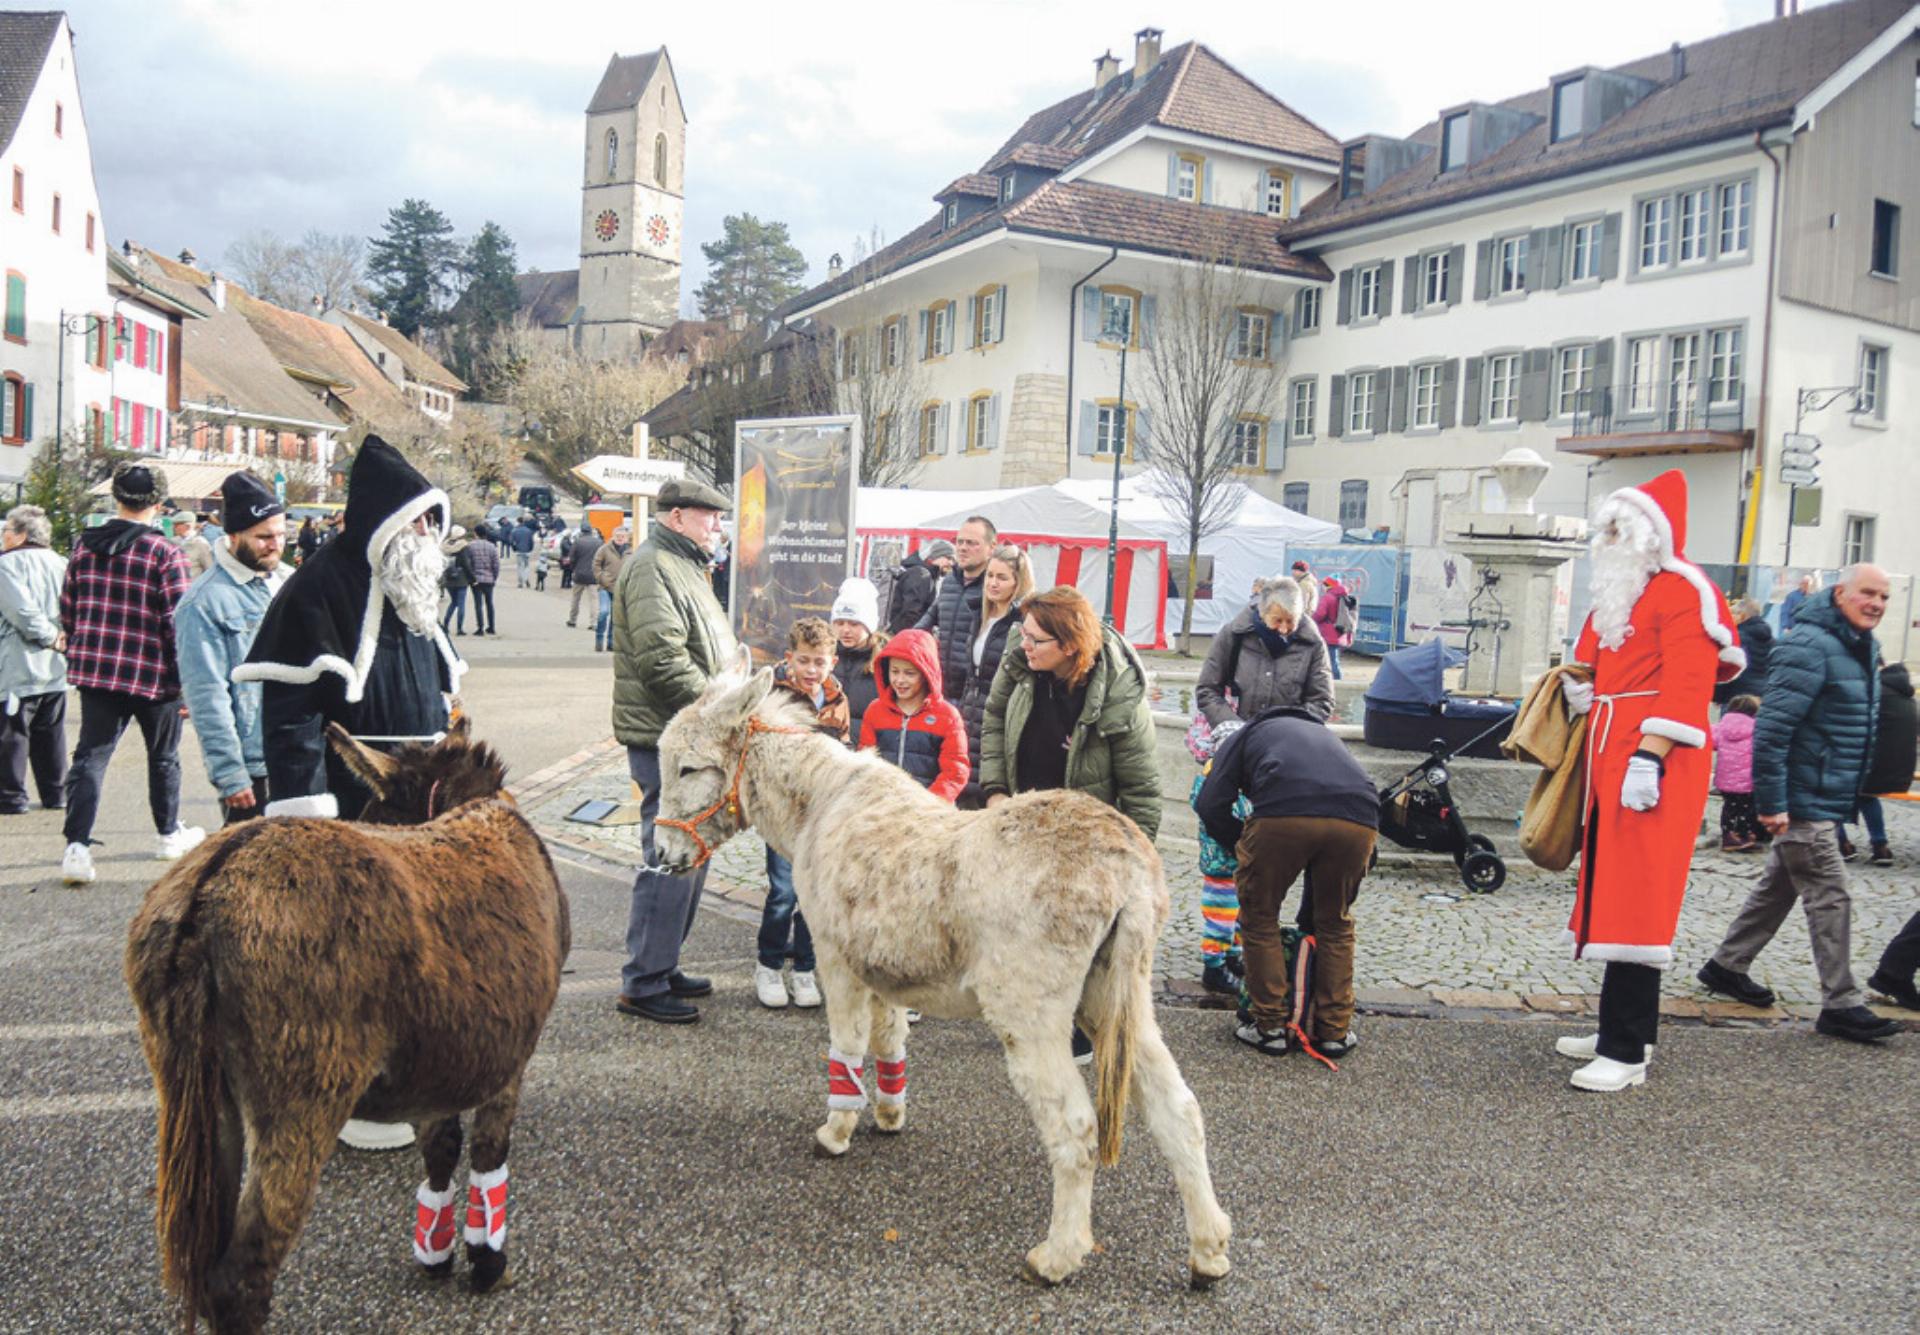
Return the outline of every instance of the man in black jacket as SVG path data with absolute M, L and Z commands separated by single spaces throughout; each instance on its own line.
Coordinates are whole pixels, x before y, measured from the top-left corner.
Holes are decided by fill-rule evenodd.
M 935 589 L 942 577 L 953 567 L 953 545 L 945 540 L 934 540 L 924 550 L 908 555 L 895 574 L 891 585 L 886 633 L 890 636 L 915 627 L 933 601 Z
M 1236 1037 L 1270 1056 L 1284 1053 L 1295 1040 L 1331 1057 L 1351 1051 L 1357 1040 L 1352 1030 L 1354 930 L 1351 907 L 1371 859 L 1378 826 L 1378 798 L 1372 782 L 1341 741 L 1317 717 L 1298 707 L 1280 707 L 1265 711 L 1244 727 L 1232 722 L 1215 729 L 1229 734 L 1219 746 L 1195 806 L 1209 835 L 1236 853 L 1245 978 L 1253 1018 L 1236 1029 Z M 1289 887 L 1305 871 L 1307 908 L 1318 953 L 1314 981 L 1314 1034 L 1290 1033 L 1292 1000 L 1278 913 Z M 1251 818 L 1242 824 L 1233 811 L 1243 793 L 1251 805 Z
M 972 668 L 972 640 L 978 631 L 985 569 L 997 540 L 997 529 L 991 521 L 976 514 L 962 523 L 953 542 L 955 569 L 942 580 L 931 603 L 914 627 L 931 632 L 938 641 L 945 693 L 950 700 L 962 699 Z
M 579 532 L 573 539 L 571 548 L 565 563 L 571 573 L 573 593 L 567 623 L 569 627 L 577 626 L 582 596 L 597 598 L 597 584 L 593 574 L 594 559 L 602 543 L 601 536 L 588 519 L 583 518 Z

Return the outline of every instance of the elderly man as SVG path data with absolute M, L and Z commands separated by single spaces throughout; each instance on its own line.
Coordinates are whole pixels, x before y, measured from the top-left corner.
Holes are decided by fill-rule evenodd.
M 1313 623 L 1299 583 L 1283 575 L 1266 581 L 1252 604 L 1242 609 L 1214 638 L 1196 681 L 1196 703 L 1212 726 L 1247 721 L 1269 709 L 1282 706 L 1302 707 L 1323 721 L 1332 715 L 1335 699 L 1331 666 L 1326 647 Z
M 50 550 L 52 526 L 41 507 L 19 504 L 7 513 L 0 535 L 0 815 L 19 814 L 28 810 L 27 774 L 30 766 L 42 806 L 54 810 L 63 807 L 66 677 L 60 648 L 59 597 L 68 562 Z
M 209 540 L 202 535 L 201 526 L 196 516 L 183 515 L 174 521 L 172 541 L 187 558 L 193 575 L 195 579 L 212 567 L 214 558 Z
M 597 613 L 594 625 L 596 652 L 613 650 L 612 622 L 620 575 L 631 551 L 631 528 L 622 523 L 613 529 L 608 540 L 595 549 L 590 569 L 592 581 L 597 591 Z
M 675 713 L 695 699 L 736 654 L 735 640 L 712 586 L 708 566 L 720 536 L 727 498 L 708 485 L 688 480 L 666 482 L 655 502 L 650 536 L 619 569 L 612 619 L 614 662 L 613 720 L 616 737 L 627 747 L 631 777 L 642 793 L 642 842 L 645 864 L 633 886 L 619 1011 L 661 1023 L 682 1024 L 696 1022 L 700 1012 L 685 999 L 709 994 L 711 982 L 681 973 L 678 956 L 699 904 L 707 868 L 677 877 L 655 871 L 654 823 L 660 799 L 659 736 Z
M 67 569 L 61 597 L 61 622 L 67 637 L 67 681 L 79 689 L 81 724 L 67 781 L 62 878 L 67 884 L 86 884 L 96 879 L 90 848 L 106 768 L 129 721 L 137 723 L 147 748 L 149 808 L 157 831 L 155 858 L 175 861 L 204 838 L 203 830 L 179 825 L 180 687 L 172 613 L 192 580 L 187 558 L 153 527 L 165 494 L 165 475 L 139 462 L 116 464 L 110 489 L 117 505 L 116 519 L 86 530 Z
M 984 575 L 998 536 L 994 523 L 978 514 L 962 522 L 953 541 L 955 568 L 937 586 L 933 600 L 916 623 L 916 628 L 930 631 L 938 641 L 943 679 L 942 690 L 949 699 L 960 700 L 973 669 L 973 641 L 979 629 Z
M 287 577 L 280 565 L 285 539 L 284 505 L 253 473 L 240 470 L 226 477 L 222 491 L 226 534 L 213 548 L 215 565 L 195 581 L 175 612 L 183 689 L 208 775 L 220 797 L 226 825 L 260 815 L 268 801 L 267 768 L 261 724 L 261 686 L 256 682 L 235 682 L 231 675 L 245 659 L 268 606 Z
M 1889 576 L 1875 565 L 1850 566 L 1834 588 L 1809 594 L 1799 606 L 1790 629 L 1771 651 L 1768 689 L 1753 734 L 1754 801 L 1761 825 L 1775 837 L 1759 882 L 1698 977 L 1707 988 L 1755 1006 L 1771 1005 L 1774 993 L 1749 977 L 1750 965 L 1780 927 L 1797 899 L 1804 908 L 1823 997 L 1816 1028 L 1822 1034 L 1862 1042 L 1888 1037 L 1901 1027 L 1867 1009 L 1850 967 L 1851 900 L 1833 823 L 1852 817 L 1873 752 L 1880 697 L 1879 648 L 1873 634 L 1885 612 L 1890 594 Z

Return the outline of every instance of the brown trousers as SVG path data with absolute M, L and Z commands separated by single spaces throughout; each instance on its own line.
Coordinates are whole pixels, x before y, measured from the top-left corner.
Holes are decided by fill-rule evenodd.
M 1236 849 L 1236 875 L 1246 984 L 1256 1024 L 1270 1032 L 1283 1027 L 1291 1011 L 1291 989 L 1281 937 L 1280 907 L 1288 891 L 1304 870 L 1307 874 L 1306 913 L 1318 948 L 1314 985 L 1316 1017 L 1312 1037 L 1316 1042 L 1337 1040 L 1348 1034 L 1354 1006 L 1352 985 L 1355 935 L 1351 907 L 1368 867 L 1376 837 L 1374 829 L 1346 820 L 1316 817 L 1266 817 L 1248 821 Z

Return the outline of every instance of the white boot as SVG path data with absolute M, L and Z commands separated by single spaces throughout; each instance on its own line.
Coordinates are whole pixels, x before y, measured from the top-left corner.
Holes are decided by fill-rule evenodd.
M 1590 1061 L 1598 1055 L 1597 1048 L 1598 1034 L 1583 1036 L 1565 1036 L 1556 1040 L 1555 1049 L 1562 1056 L 1581 1061 Z M 1649 1062 L 1654 1054 L 1656 1045 L 1645 1045 L 1645 1060 Z
M 780 970 L 757 964 L 754 973 L 754 982 L 757 998 L 762 1005 L 771 1009 L 781 1009 L 788 1005 L 789 999 L 784 977 Z
M 67 845 L 62 865 L 62 879 L 65 884 L 75 885 L 92 883 L 97 877 L 89 846 L 84 843 L 75 842 Z
M 1572 1086 L 1579 1089 L 1602 1092 L 1615 1092 L 1644 1083 L 1648 1065 L 1644 1062 L 1635 1064 L 1619 1062 L 1609 1058 L 1596 1056 L 1593 1061 L 1574 1072 L 1570 1079 Z
M 813 971 L 796 971 L 791 975 L 792 998 L 794 1006 L 798 1008 L 819 1008 L 824 1002 Z
M 205 831 L 197 827 L 176 826 L 173 832 L 157 836 L 155 860 L 168 861 L 177 860 L 205 839 Z

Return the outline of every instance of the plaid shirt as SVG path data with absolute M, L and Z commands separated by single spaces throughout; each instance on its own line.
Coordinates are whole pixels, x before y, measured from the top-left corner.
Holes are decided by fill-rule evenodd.
M 177 698 L 181 691 L 175 642 L 174 609 L 192 582 L 191 566 L 185 554 L 156 531 L 142 536 L 117 556 L 103 557 L 81 542 L 69 563 L 60 601 L 61 620 L 67 634 L 67 675 L 70 685 L 157 700 Z

